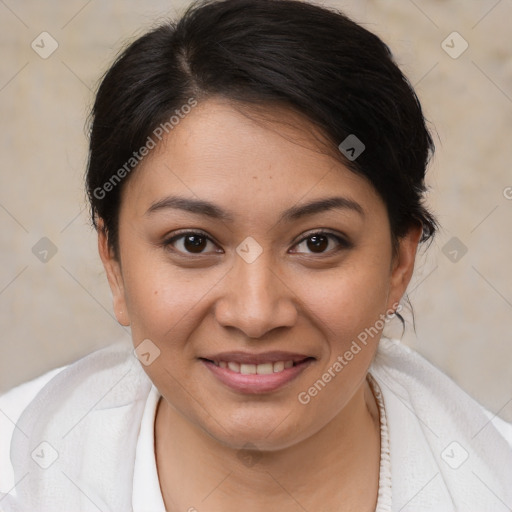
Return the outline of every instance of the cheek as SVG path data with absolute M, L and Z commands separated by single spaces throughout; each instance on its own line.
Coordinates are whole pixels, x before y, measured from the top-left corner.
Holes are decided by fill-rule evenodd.
M 318 326 L 325 334 L 327 338 L 332 340 L 332 344 L 344 344 L 350 338 L 358 335 L 362 330 L 373 325 L 386 310 L 387 299 L 389 287 L 389 276 L 385 262 L 370 265 L 361 257 L 355 255 L 351 262 L 323 274 L 312 274 L 308 277 L 303 277 L 299 280 L 301 289 L 296 292 L 304 299 L 305 307 L 314 313 L 313 318 L 317 320 Z
M 145 251 L 133 246 L 132 252 L 126 251 L 128 255 L 123 262 L 123 269 L 127 307 L 130 315 L 131 325 L 134 341 L 140 338 L 163 340 L 168 336 L 179 340 L 172 332 L 182 330 L 189 316 L 193 316 L 193 311 L 199 304 L 205 292 L 206 280 L 190 270 L 180 269 L 166 261 L 165 257 L 153 249 Z
M 384 323 L 381 316 L 386 312 L 386 302 L 389 285 L 389 276 L 385 262 L 370 266 L 360 258 L 359 263 L 341 268 L 322 278 L 315 278 L 315 284 L 303 279 L 304 295 L 308 297 L 307 306 L 319 329 L 327 341 L 324 345 L 325 351 L 320 364 L 304 386 L 299 391 L 296 398 L 298 402 L 310 418 L 319 418 L 319 422 L 327 422 L 343 409 L 362 383 L 376 351 Z M 312 421 L 312 428 L 316 421 Z

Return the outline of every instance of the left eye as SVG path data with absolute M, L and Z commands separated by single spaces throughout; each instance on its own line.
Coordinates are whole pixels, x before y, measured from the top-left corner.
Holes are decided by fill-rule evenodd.
M 329 246 L 329 241 L 334 241 L 335 249 L 336 250 L 350 246 L 347 241 L 340 237 L 332 233 L 326 232 L 319 232 L 310 234 L 295 246 L 299 247 L 304 244 L 312 253 L 321 254 L 327 252 L 326 250 Z M 292 251 L 295 252 L 304 252 L 302 251 Z

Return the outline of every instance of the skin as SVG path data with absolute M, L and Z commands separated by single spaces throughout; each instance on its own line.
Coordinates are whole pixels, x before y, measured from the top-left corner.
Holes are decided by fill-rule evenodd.
M 111 288 L 118 322 L 131 326 L 134 346 L 149 338 L 161 353 L 145 370 L 162 395 L 155 419 L 155 450 L 160 483 L 167 510 L 250 511 L 273 510 L 370 511 L 376 508 L 380 454 L 379 413 L 366 376 L 377 347 L 380 331 L 306 406 L 298 401 L 298 394 L 309 389 L 348 349 L 355 338 L 399 302 L 411 278 L 421 228 L 411 228 L 394 254 L 386 206 L 370 183 L 321 150 L 318 133 L 297 114 L 273 109 L 265 121 L 248 118 L 226 100 L 210 99 L 197 105 L 144 161 L 124 185 L 119 220 L 119 258 L 115 257 L 100 223 L 99 250 Z M 303 353 L 316 358 L 299 376 L 276 391 L 264 394 L 248 394 L 232 390 L 219 381 L 198 358 L 212 353 L 235 350 L 258 352 L 280 350 Z M 233 214 L 232 222 L 166 207 L 147 214 L 151 205 L 171 195 L 208 200 Z M 283 210 L 330 196 L 342 196 L 359 204 L 364 214 L 350 209 L 330 209 L 289 221 L 278 221 Z M 201 238 L 199 253 L 182 237 L 166 247 L 165 243 L 179 230 L 200 230 L 212 240 Z M 235 250 L 248 235 L 257 241 L 263 252 L 249 264 Z M 329 236 L 318 250 L 308 237 L 322 228 L 347 239 L 350 245 L 341 244 Z M 249 464 L 241 455 L 252 455 Z

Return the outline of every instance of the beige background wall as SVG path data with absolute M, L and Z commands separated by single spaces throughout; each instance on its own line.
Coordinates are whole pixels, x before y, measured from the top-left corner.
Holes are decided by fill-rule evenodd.
M 2 129 L 0 171 L 0 350 L 0 392 L 56 366 L 65 364 L 117 338 L 130 336 L 113 318 L 109 289 L 97 255 L 95 234 L 89 226 L 83 184 L 86 155 L 85 121 L 97 82 L 125 40 L 133 38 L 162 18 L 180 11 L 188 2 L 116 0 L 26 1 L 0 0 L 0 121 Z M 512 42 L 510 28 L 512 4 L 509 0 L 403 0 L 331 1 L 323 3 L 341 8 L 384 38 L 416 88 L 428 118 L 438 133 L 437 154 L 431 168 L 429 201 L 444 228 L 428 251 L 421 255 L 409 294 L 416 313 L 416 335 L 410 323 L 404 341 L 430 359 L 491 410 L 512 422 L 512 174 L 510 165 L 512 129 Z M 44 60 L 31 47 L 31 42 L 45 30 L 59 44 L 55 52 Z M 51 240 L 34 252 L 49 250 L 46 263 L 39 261 L 32 249 L 44 236 Z M 52 49 L 50 37 L 36 38 L 40 53 Z M 442 48 L 442 43 L 454 30 L 463 37 L 451 36 Z M 466 40 L 469 46 L 459 57 Z

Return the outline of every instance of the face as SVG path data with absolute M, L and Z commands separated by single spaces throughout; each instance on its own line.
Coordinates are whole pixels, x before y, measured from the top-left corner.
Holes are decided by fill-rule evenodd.
M 145 340 L 153 361 L 144 368 L 169 405 L 194 427 L 222 443 L 236 448 L 250 442 L 261 448 L 274 449 L 284 448 L 314 435 L 349 407 L 364 385 L 366 373 L 374 355 L 387 312 L 396 308 L 411 276 L 419 229 L 402 238 L 398 252 L 394 257 L 386 207 L 371 185 L 319 149 L 318 141 L 305 121 L 284 111 L 279 114 L 285 122 L 256 120 L 245 116 L 226 101 L 210 99 L 196 106 L 143 162 L 124 186 L 119 217 L 119 261 L 114 258 L 102 233 L 98 244 L 113 294 L 116 316 L 123 325 L 130 325 L 135 347 Z

